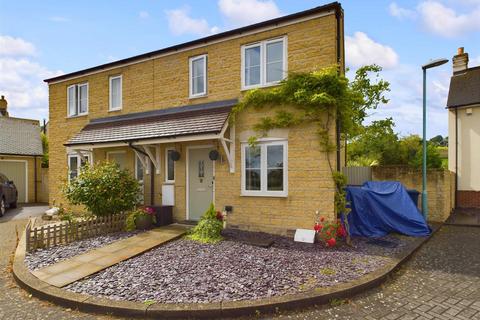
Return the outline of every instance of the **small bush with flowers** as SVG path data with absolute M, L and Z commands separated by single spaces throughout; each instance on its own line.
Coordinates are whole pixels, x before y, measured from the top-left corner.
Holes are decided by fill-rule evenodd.
M 314 229 L 317 235 L 317 240 L 322 242 L 328 247 L 335 247 L 337 243 L 337 238 L 346 238 L 347 234 L 346 230 L 340 220 L 332 221 L 327 221 L 322 217 L 314 224 Z
M 147 206 L 141 206 L 132 211 L 128 214 L 126 219 L 125 226 L 126 231 L 131 231 L 136 229 L 136 225 L 135 222 L 138 217 L 151 217 L 153 222 L 155 222 L 156 217 L 155 216 L 155 209 L 151 207 Z
M 197 225 L 193 228 L 187 237 L 188 239 L 204 243 L 216 243 L 222 240 L 221 232 L 223 229 L 223 216 L 221 212 L 215 210 L 213 203 L 212 203 L 209 208 L 204 214 L 201 218 Z

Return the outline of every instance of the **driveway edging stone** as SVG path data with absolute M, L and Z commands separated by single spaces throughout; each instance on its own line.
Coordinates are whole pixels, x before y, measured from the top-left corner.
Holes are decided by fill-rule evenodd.
M 303 308 L 328 303 L 333 299 L 345 299 L 380 285 L 396 270 L 402 265 L 425 243 L 438 231 L 443 224 L 433 224 L 430 237 L 418 238 L 411 242 L 404 251 L 391 262 L 381 268 L 358 279 L 348 282 L 329 287 L 317 288 L 296 294 L 253 300 L 190 304 L 186 303 L 177 304 L 155 303 L 151 305 L 139 302 L 119 301 L 72 292 L 52 286 L 36 278 L 27 268 L 24 263 L 25 255 L 25 231 L 23 232 L 15 253 L 13 265 L 13 276 L 19 285 L 34 296 L 63 306 L 83 311 L 104 314 L 112 314 L 120 316 L 151 318 L 207 318 L 232 317 L 254 315 L 276 312 L 280 310 L 291 310 L 297 308 Z

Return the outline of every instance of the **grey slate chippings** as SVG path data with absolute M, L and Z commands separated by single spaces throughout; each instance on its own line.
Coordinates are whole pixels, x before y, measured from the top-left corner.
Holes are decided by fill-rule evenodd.
M 290 294 L 320 286 L 329 286 L 352 280 L 375 270 L 384 265 L 395 251 L 367 245 L 364 240 L 357 240 L 354 248 L 342 246 L 336 249 L 329 249 L 317 244 L 313 245 L 295 243 L 290 239 L 258 233 L 254 237 L 274 237 L 275 243 L 271 248 L 261 248 L 234 241 L 246 236 L 246 232 L 230 231 L 225 235 L 229 238 L 215 245 L 202 244 L 184 239 L 172 242 L 148 252 L 142 255 L 120 263 L 94 275 L 64 287 L 71 291 L 119 300 L 140 301 L 152 300 L 165 303 L 200 303 L 254 299 Z M 405 241 L 394 237 L 389 237 L 389 241 L 399 241 L 399 248 L 404 247 Z

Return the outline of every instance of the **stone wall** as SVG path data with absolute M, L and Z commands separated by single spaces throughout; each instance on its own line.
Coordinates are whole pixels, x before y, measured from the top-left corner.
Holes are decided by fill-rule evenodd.
M 427 195 L 429 212 L 428 221 L 443 222 L 448 218 L 454 207 L 455 201 L 455 178 L 454 173 L 443 169 L 429 169 L 427 175 Z M 377 181 L 389 180 L 401 182 L 408 189 L 414 189 L 422 192 L 422 171 L 402 166 L 376 166 L 372 168 L 372 180 Z M 419 208 L 422 208 L 421 197 L 421 193 L 419 196 Z

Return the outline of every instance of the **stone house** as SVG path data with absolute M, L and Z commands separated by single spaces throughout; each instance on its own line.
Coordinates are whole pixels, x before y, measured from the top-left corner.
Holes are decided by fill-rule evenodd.
M 48 202 L 48 192 L 45 185 L 43 184 L 41 162 L 43 154 L 43 149 L 40 134 L 40 125 L 38 120 L 25 119 L 10 117 L 8 111 L 8 103 L 4 96 L 1 96 L 0 101 L 0 173 L 4 174 L 8 179 L 13 181 L 17 188 L 19 203 Z
M 453 74 L 451 78 L 447 103 L 449 114 L 449 170 L 456 173 L 456 208 L 480 208 L 480 158 L 480 66 L 470 67 L 468 65 L 469 60 L 468 53 L 464 52 L 464 48 L 459 48 L 457 54 L 453 58 Z
M 50 201 L 65 204 L 60 187 L 67 179 L 75 179 L 84 162 L 114 161 L 131 172 L 142 183 L 144 203 L 152 205 L 174 205 L 175 221 L 198 220 L 212 201 L 218 210 L 227 210 L 229 227 L 280 233 L 299 228 L 312 228 L 316 209 L 327 218 L 334 218 L 334 186 L 327 162 L 327 154 L 321 151 L 315 125 L 271 130 L 255 149 L 248 146 L 247 139 L 254 134 L 252 125 L 271 111 L 251 110 L 241 112 L 233 125 L 229 121 L 229 112 L 248 89 L 274 87 L 290 72 L 308 71 L 337 64 L 344 70 L 343 10 L 337 2 L 181 44 L 45 80 L 49 86 Z M 334 166 L 340 166 L 341 155 L 339 150 L 329 155 Z M 330 133 L 334 138 L 337 130 L 333 127 Z

